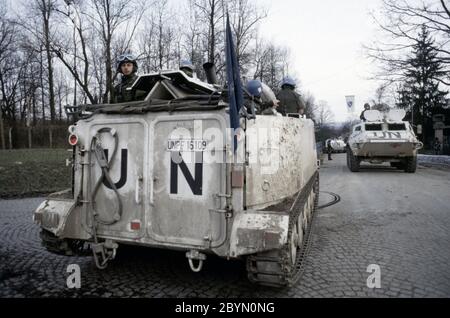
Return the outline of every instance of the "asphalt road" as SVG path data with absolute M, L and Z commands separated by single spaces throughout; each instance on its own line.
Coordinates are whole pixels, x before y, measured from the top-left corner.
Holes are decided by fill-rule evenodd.
M 39 229 L 32 221 L 32 212 L 43 199 L 29 199 L 0 201 L 0 297 L 208 297 L 231 298 L 254 297 L 258 298 L 275 297 L 450 297 L 450 171 L 420 167 L 416 174 L 408 174 L 383 166 L 372 167 L 353 174 L 345 167 L 345 155 L 335 155 L 332 162 L 325 161 L 321 171 L 321 190 L 339 194 L 342 200 L 338 204 L 319 211 L 316 217 L 310 252 L 307 259 L 304 274 L 300 282 L 292 288 L 280 290 L 254 286 L 247 281 L 244 263 L 209 257 L 202 272 L 198 274 L 191 273 L 183 253 L 139 248 L 120 248 L 117 259 L 104 271 L 96 270 L 91 257 L 66 257 L 50 254 L 41 247 L 38 235 Z M 78 264 L 81 269 L 81 290 L 68 289 L 66 285 L 67 267 L 71 264 Z M 381 289 L 367 288 L 368 267 L 371 263 L 380 267 Z M 321 205 L 333 199 L 329 195 L 323 194 L 320 201 Z

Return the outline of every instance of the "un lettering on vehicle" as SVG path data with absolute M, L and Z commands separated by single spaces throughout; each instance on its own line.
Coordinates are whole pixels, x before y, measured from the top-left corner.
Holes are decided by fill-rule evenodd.
M 169 139 L 167 143 L 167 151 L 170 155 L 169 177 L 170 183 L 169 192 L 171 196 L 186 197 L 199 197 L 203 196 L 204 170 L 204 156 L 207 146 L 207 142 L 204 140 L 173 140 Z

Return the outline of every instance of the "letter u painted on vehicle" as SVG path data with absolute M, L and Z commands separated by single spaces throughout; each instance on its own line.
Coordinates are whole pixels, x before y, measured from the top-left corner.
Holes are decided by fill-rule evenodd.
M 122 149 L 121 154 L 121 174 L 120 178 L 118 182 L 114 184 L 116 188 L 116 189 L 120 189 L 126 184 L 127 180 L 127 174 L 128 154 L 128 150 L 126 149 Z M 108 188 L 112 190 L 113 188 L 106 179 L 105 177 L 103 180 L 103 184 Z M 109 160 L 109 154 L 107 149 L 106 148 L 105 153 L 106 159 Z

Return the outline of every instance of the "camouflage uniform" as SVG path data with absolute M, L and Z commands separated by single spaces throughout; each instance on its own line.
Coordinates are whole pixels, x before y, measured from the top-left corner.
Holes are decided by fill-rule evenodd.
M 288 114 L 299 114 L 300 110 L 305 109 L 304 103 L 300 95 L 293 89 L 288 87 L 285 87 L 278 93 L 277 98 L 280 102 L 280 106 L 277 110 L 285 116 Z
M 262 84 L 260 80 L 249 80 L 246 85 L 246 89 L 250 96 L 246 97 L 244 101 L 244 105 L 248 108 L 248 112 L 251 112 L 251 106 L 253 102 L 255 108 L 256 114 L 273 114 L 272 107 L 274 106 L 274 102 L 268 95 L 266 91 L 268 90 L 272 91 L 267 86 Z
M 267 114 L 271 115 L 273 106 L 274 106 L 273 101 L 269 101 L 265 102 L 259 97 L 254 97 L 253 101 L 252 99 L 247 97 L 248 98 L 244 98 L 244 105 L 247 109 L 247 112 L 250 113 L 252 112 L 252 103 L 255 108 L 255 113 L 258 115 L 267 115 Z
M 138 78 L 138 76 L 134 73 L 129 76 L 122 76 L 122 80 L 119 84 L 115 86 L 114 99 L 113 103 L 123 103 L 135 101 L 144 100 L 146 96 L 146 92 L 144 91 L 132 89 L 131 88 Z

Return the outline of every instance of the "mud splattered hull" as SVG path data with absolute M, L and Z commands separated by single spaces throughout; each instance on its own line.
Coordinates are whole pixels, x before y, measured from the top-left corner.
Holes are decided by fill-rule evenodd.
M 378 140 L 374 139 L 367 142 L 355 144 L 353 150 L 355 155 L 359 157 L 401 157 L 409 157 L 417 155 L 417 151 L 420 147 L 420 143 L 411 142 L 406 140 Z

